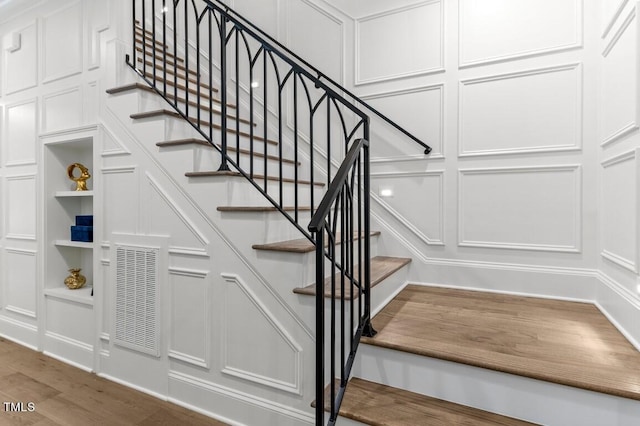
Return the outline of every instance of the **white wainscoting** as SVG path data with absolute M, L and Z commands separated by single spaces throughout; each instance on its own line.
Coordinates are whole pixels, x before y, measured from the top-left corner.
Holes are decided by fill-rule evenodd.
M 5 95 L 28 89 L 36 86 L 38 82 L 38 56 L 37 21 L 33 22 L 24 27 L 14 30 L 8 37 L 15 37 L 18 42 L 17 50 L 8 50 L 3 48 L 3 73 L 4 91 Z
M 38 106 L 37 99 L 30 99 L 6 105 L 5 110 L 5 128 L 3 148 L 4 148 L 4 166 L 36 165 L 36 132 L 38 128 L 37 120 Z
M 5 205 L 9 207 L 6 212 L 5 221 L 6 239 L 36 240 L 36 215 L 37 207 L 36 198 L 37 190 L 35 174 L 25 174 L 23 175 L 16 175 L 6 176 Z
M 102 236 L 110 236 L 113 231 L 125 233 L 135 234 L 138 228 L 139 214 L 140 209 L 139 202 L 140 202 L 137 166 L 118 166 L 102 168 L 102 174 L 104 194 L 104 208 L 102 213 L 104 217 L 110 219 L 103 221 L 104 227 Z M 111 229 L 117 225 L 117 229 Z
M 635 149 L 605 160 L 602 164 L 602 200 L 601 204 L 602 214 L 601 224 L 602 228 L 602 257 L 613 263 L 634 273 L 638 272 L 638 258 L 639 254 L 638 245 L 639 238 L 638 231 L 638 207 L 639 199 L 637 192 L 639 188 L 638 181 L 639 177 L 638 150 Z
M 553 165 L 553 166 L 459 169 L 458 236 L 458 245 L 464 247 L 495 248 L 577 253 L 581 251 L 582 201 L 581 165 Z
M 605 38 L 613 27 L 629 0 L 602 0 L 602 14 L 603 32 L 601 37 Z
M 57 92 L 48 94 L 43 96 L 42 125 L 42 133 L 54 132 L 65 129 L 80 127 L 83 123 L 83 101 L 81 87 L 73 87 Z
M 169 336 L 169 346 L 168 357 L 202 368 L 210 368 L 211 333 L 210 326 L 212 322 L 211 310 L 214 305 L 210 289 L 211 283 L 207 276 L 209 272 L 190 268 L 169 267 L 169 278 L 171 313 Z
M 82 4 L 77 2 L 58 10 L 42 18 L 42 75 L 43 83 L 46 83 L 80 73 L 83 65 L 83 47 Z
M 575 63 L 545 68 L 464 80 L 460 81 L 459 124 L 459 156 L 468 156 L 534 153 L 580 149 L 582 137 L 582 65 Z
M 639 47 L 638 40 L 638 30 L 637 7 L 631 10 L 602 53 L 603 58 L 601 103 L 600 108 L 602 133 L 601 138 L 601 145 L 605 146 L 621 139 L 627 135 L 638 130 L 640 123 L 640 109 L 638 105 L 640 94 L 640 82 L 637 53 Z
M 4 257 L 5 265 L 11 265 L 3 275 L 4 286 L 3 301 L 3 308 L 10 312 L 17 314 L 23 319 L 27 318 L 32 319 L 36 319 L 37 303 L 36 297 L 37 289 L 37 251 L 13 248 L 5 248 L 4 253 Z
M 273 314 L 268 307 L 238 275 L 225 273 L 221 275 L 225 282 L 225 299 L 222 329 L 223 335 L 221 344 L 223 352 L 222 369 L 223 373 L 273 388 L 300 395 L 302 391 L 303 369 L 303 349 L 295 340 L 280 321 Z
M 427 74 L 444 71 L 444 6 L 440 0 L 430 0 L 357 18 L 355 22 L 355 84 L 359 85 Z
M 420 139 L 426 142 L 433 149 L 428 158 L 442 158 L 443 154 L 445 103 L 444 83 L 365 95 L 360 97 L 375 108 L 395 121 L 402 127 Z M 389 160 L 395 159 L 399 160 L 416 157 L 416 153 L 421 154 L 418 146 L 412 141 L 398 143 L 404 138 L 398 138 L 399 133 L 390 130 L 389 134 L 381 134 L 388 126 L 380 125 L 382 122 L 373 117 L 372 132 L 376 135 L 380 134 L 386 141 L 395 140 L 396 144 L 387 143 L 375 145 L 373 161 L 384 159 Z M 378 136 L 374 136 L 375 140 L 380 140 Z M 425 158 L 422 154 L 418 158 Z
M 344 43 L 345 35 L 344 22 L 338 17 L 332 14 L 327 10 L 319 7 L 309 0 L 290 0 L 286 2 L 287 7 L 286 11 L 287 15 L 286 38 L 287 46 L 330 77 L 340 83 L 344 82 Z
M 459 0 L 459 62 L 460 68 L 536 55 L 546 54 L 568 49 L 581 47 L 583 26 L 582 0 L 525 0 L 517 1 L 491 0 Z

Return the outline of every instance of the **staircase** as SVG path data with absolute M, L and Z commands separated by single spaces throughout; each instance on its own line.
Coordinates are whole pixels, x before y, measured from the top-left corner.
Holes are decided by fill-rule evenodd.
M 221 221 L 247 231 L 230 237 L 252 250 L 259 261 L 287 265 L 280 273 L 287 301 L 316 327 L 318 337 L 316 356 L 316 424 L 325 424 L 324 407 L 332 424 L 413 425 L 635 424 L 640 418 L 640 355 L 594 308 L 587 305 L 406 285 L 411 259 L 379 253 L 375 242 L 382 234 L 369 228 L 368 150 L 369 122 L 357 97 L 348 102 L 326 76 L 309 74 L 308 64 L 221 4 L 210 2 L 195 14 L 226 36 L 218 63 L 213 64 L 214 43 L 180 41 L 177 35 L 181 19 L 185 19 L 183 33 L 189 33 L 187 20 L 180 14 L 192 6 L 180 1 L 159 17 L 164 3 L 144 1 L 134 9 L 134 53 L 127 60 L 141 80 L 106 91 L 113 97 L 134 94 L 140 97 L 140 109 L 129 116 L 132 122 L 164 127 L 165 140 L 154 141 L 159 155 L 184 155 L 193 162 L 182 170 L 190 190 L 218 212 Z M 225 55 L 258 39 L 264 44 L 249 51 L 248 84 L 241 85 L 242 72 Z M 289 71 L 274 76 L 256 75 L 278 61 L 287 62 Z M 226 197 L 218 200 L 206 200 L 206 187 L 213 185 L 227 187 Z M 284 121 L 282 111 L 290 94 L 294 100 L 292 123 Z M 583 350 L 595 341 L 603 345 L 596 363 Z M 277 78 L 277 101 L 269 105 L 269 78 Z M 309 107 L 308 116 L 298 115 L 297 98 L 302 95 Z M 581 325 L 587 324 L 595 334 L 585 333 Z M 575 345 L 562 343 L 562 334 Z M 167 21 L 177 30 L 168 31 Z

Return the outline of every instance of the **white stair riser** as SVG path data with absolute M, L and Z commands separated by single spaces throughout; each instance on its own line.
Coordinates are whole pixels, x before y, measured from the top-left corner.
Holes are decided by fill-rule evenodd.
M 361 345 L 353 376 L 484 410 L 549 426 L 563 426 L 570 425 L 593 426 L 609 425 L 628 426 L 637 425 L 640 408 L 640 402 L 505 373 L 368 345 Z

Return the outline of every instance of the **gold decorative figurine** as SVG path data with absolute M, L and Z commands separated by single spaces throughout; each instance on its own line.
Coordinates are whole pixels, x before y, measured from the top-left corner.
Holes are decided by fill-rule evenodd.
M 76 182 L 76 191 L 84 191 L 88 190 L 86 182 L 91 176 L 87 168 L 83 165 L 79 163 L 73 163 L 68 167 L 67 171 L 69 179 Z M 76 168 L 79 168 L 81 173 L 79 177 L 77 177 L 73 174 Z
M 68 271 L 72 273 L 64 280 L 65 285 L 70 289 L 77 289 L 81 288 L 85 285 L 86 281 L 86 277 L 80 274 L 81 268 L 72 268 Z

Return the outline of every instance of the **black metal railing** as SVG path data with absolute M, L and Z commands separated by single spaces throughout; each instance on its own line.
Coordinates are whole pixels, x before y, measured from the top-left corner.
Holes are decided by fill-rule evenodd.
M 126 61 L 199 135 L 220 152 L 220 172 L 241 174 L 316 247 L 317 329 L 316 424 L 324 424 L 324 385 L 328 382 L 330 425 L 335 422 L 361 335 L 375 333 L 370 326 L 369 257 L 369 153 L 370 119 L 365 110 L 375 115 L 430 152 L 429 146 L 368 105 L 218 0 L 133 0 L 132 49 Z M 328 343 L 325 343 L 324 293 L 330 298 Z M 325 377 L 325 351 L 329 351 L 329 377 Z M 325 263 L 330 272 L 325 292 Z M 329 188 L 322 194 L 321 184 Z
M 369 181 L 370 177 L 369 162 L 369 143 L 367 139 L 358 139 L 352 145 L 308 227 L 315 237 L 316 251 L 316 378 L 324 378 L 316 381 L 316 424 L 323 424 L 324 411 L 327 407 L 330 415 L 328 424 L 335 424 L 341 403 L 351 371 L 361 336 L 372 336 L 376 333 L 370 323 L 370 254 Z M 324 337 L 325 333 L 325 296 L 330 300 L 328 335 L 329 383 L 327 394 L 329 404 L 325 407 L 324 379 L 326 371 Z M 325 257 L 329 264 L 328 276 L 325 280 Z

